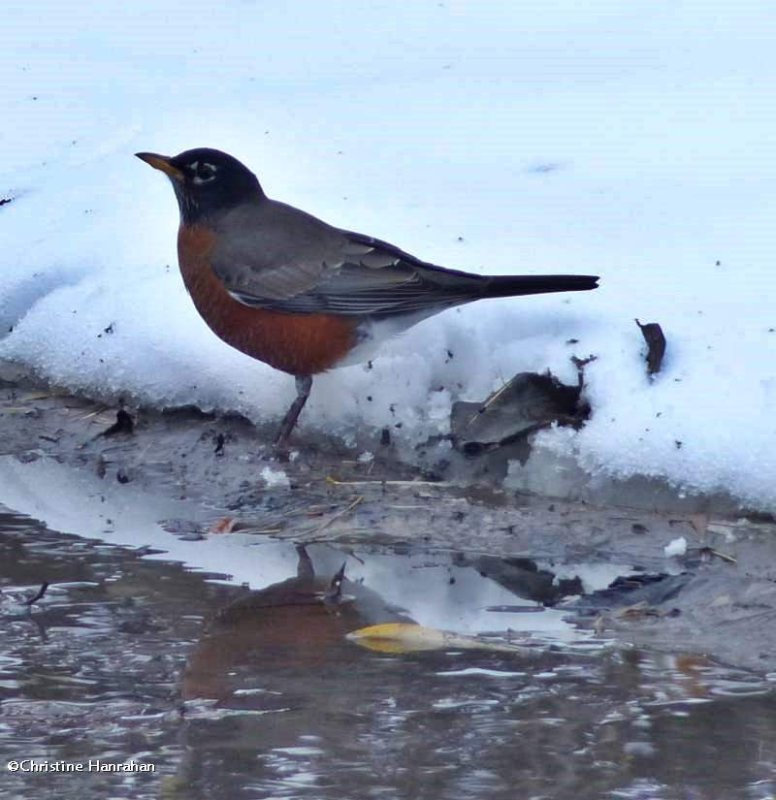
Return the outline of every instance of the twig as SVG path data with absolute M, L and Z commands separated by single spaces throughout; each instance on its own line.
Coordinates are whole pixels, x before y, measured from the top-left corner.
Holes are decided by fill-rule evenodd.
M 331 485 L 342 486 L 357 486 L 372 485 L 395 486 L 405 486 L 409 487 L 416 486 L 436 486 L 443 487 L 452 485 L 451 483 L 442 481 L 390 480 L 354 481 L 341 481 L 330 476 L 326 476 L 325 481 Z
M 30 607 L 44 596 L 49 586 L 49 582 L 43 582 L 36 594 L 26 600 L 24 604 Z
M 715 556 L 719 558 L 728 563 L 735 564 L 737 563 L 737 559 L 730 555 L 722 552 L 710 547 L 703 547 L 699 548 L 699 552 L 703 555 Z
M 487 398 L 483 405 L 480 406 L 467 422 L 465 427 L 469 426 L 494 403 L 498 400 L 503 393 L 508 389 L 512 382 L 511 380 L 506 382 L 496 391 Z
M 286 531 L 285 527 L 267 528 L 266 529 L 252 528 L 248 527 L 248 528 L 235 530 L 234 533 L 260 534 L 267 535 L 272 535 Z
M 363 500 L 363 496 L 359 495 L 346 507 L 337 512 L 326 521 L 311 532 L 316 534 L 327 528 L 335 521 L 351 511 Z

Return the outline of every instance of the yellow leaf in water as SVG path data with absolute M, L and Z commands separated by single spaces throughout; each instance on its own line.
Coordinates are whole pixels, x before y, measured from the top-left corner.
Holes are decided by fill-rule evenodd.
M 347 634 L 347 638 L 366 648 L 378 652 L 397 654 L 411 652 L 440 649 L 446 646 L 447 636 L 443 632 L 412 623 L 385 623 L 359 629 Z
M 375 625 L 359 629 L 348 634 L 346 638 L 366 648 L 377 652 L 395 654 L 444 649 L 471 649 L 526 654 L 531 651 L 523 646 L 504 643 L 493 643 L 474 636 L 465 636 L 430 628 L 413 623 L 392 622 Z

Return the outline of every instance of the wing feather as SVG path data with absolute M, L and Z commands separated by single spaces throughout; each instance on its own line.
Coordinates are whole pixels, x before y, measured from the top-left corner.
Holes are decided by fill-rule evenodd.
M 332 313 L 361 316 L 378 316 L 411 313 L 454 305 L 476 296 L 476 286 L 483 280 L 479 277 L 447 271 L 421 261 L 391 245 L 371 237 L 334 228 L 307 214 L 280 203 L 265 199 L 261 205 L 238 209 L 219 223 L 227 235 L 218 236 L 219 245 L 212 255 L 213 268 L 233 298 L 248 306 L 298 313 Z

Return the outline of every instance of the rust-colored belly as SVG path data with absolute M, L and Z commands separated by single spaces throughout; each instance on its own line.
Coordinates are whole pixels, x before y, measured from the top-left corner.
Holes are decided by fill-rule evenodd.
M 280 370 L 299 376 L 313 375 L 330 369 L 347 354 L 356 342 L 355 321 L 348 318 L 325 314 L 289 314 L 245 306 L 232 298 L 211 268 L 209 258 L 214 238 L 212 232 L 200 226 L 181 226 L 178 237 L 179 265 L 185 285 L 199 313 L 214 333 L 233 347 Z

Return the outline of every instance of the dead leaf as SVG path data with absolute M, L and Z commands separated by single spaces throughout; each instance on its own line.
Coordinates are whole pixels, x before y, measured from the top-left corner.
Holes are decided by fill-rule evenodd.
M 646 342 L 648 347 L 648 351 L 646 357 L 648 375 L 652 376 L 660 371 L 666 348 L 666 340 L 661 327 L 658 323 L 647 323 L 642 325 L 637 318 L 635 321 L 639 327 Z
M 225 534 L 234 532 L 235 526 L 237 523 L 237 518 L 233 517 L 224 517 L 211 524 L 208 529 L 208 533 L 215 534 Z
M 529 648 L 520 645 L 500 644 L 486 641 L 477 637 L 459 635 L 411 623 L 392 622 L 365 627 L 349 633 L 346 638 L 365 648 L 376 652 L 394 654 L 446 649 L 471 649 L 524 654 L 535 652 Z

